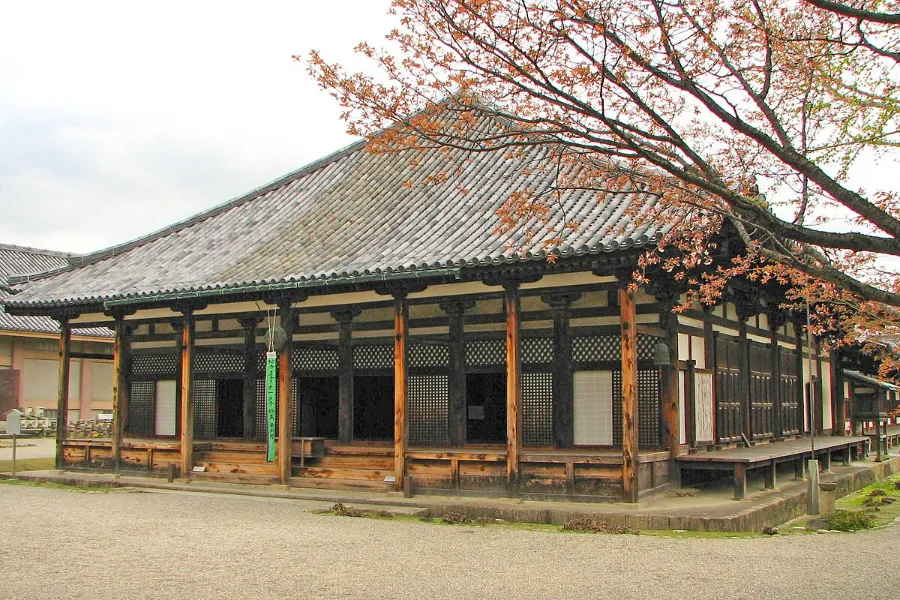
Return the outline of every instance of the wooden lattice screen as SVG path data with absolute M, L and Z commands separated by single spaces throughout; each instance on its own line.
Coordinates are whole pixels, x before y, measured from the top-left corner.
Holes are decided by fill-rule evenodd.
M 409 376 L 408 385 L 408 400 L 407 413 L 409 425 L 409 441 L 413 444 L 426 444 L 445 445 L 449 443 L 448 426 L 448 377 L 444 375 L 429 375 L 425 376 Z
M 527 446 L 546 446 L 554 444 L 553 425 L 553 375 L 548 372 L 527 372 L 522 375 L 523 408 L 523 443 Z
M 197 351 L 194 364 L 194 372 L 200 374 L 213 375 L 227 373 L 242 373 L 244 368 L 244 359 L 242 353 L 237 351 L 229 352 L 220 351 Z
M 292 367 L 295 371 L 308 372 L 313 371 L 317 372 L 330 371 L 337 371 L 339 362 L 338 359 L 338 352 L 336 348 L 322 348 L 294 347 L 292 354 Z
M 217 392 L 215 380 L 194 380 L 193 385 L 194 431 L 194 438 L 200 440 L 215 439 L 217 429 Z
M 505 339 L 483 339 L 467 341 L 465 350 L 466 360 L 466 365 L 470 367 L 478 367 L 506 365 L 506 346 Z
M 159 379 L 175 377 L 178 369 L 179 356 L 174 353 L 135 353 L 131 359 L 131 374 L 139 376 L 158 376 Z
M 254 412 L 256 425 L 254 439 L 259 440 L 265 440 L 267 437 L 267 422 L 265 400 L 265 382 L 263 378 L 256 381 L 256 399 Z M 299 436 L 301 429 L 300 419 L 298 417 L 298 393 L 296 379 L 292 383 L 292 398 L 290 412 L 292 424 L 292 436 Z M 276 432 L 279 420 L 277 409 L 276 412 Z
M 638 370 L 638 407 L 639 447 L 644 448 L 658 448 L 662 446 L 661 437 L 661 408 L 659 394 L 659 374 L 657 370 Z
M 393 345 L 361 345 L 353 347 L 353 360 L 355 369 L 364 370 L 381 370 L 392 369 L 394 366 L 394 349 Z
M 128 408 L 126 434 L 131 436 L 150 437 L 154 434 L 154 426 L 156 391 L 156 381 L 132 381 L 130 385 L 130 393 L 127 407 Z
M 432 369 L 438 369 L 447 368 L 449 361 L 449 348 L 445 345 L 441 345 L 414 343 L 409 346 L 409 363 L 410 367 L 420 367 Z

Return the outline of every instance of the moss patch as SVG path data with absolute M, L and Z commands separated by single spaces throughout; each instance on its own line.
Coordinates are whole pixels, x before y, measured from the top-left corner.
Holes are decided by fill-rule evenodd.
M 17 459 L 16 464 L 16 471 L 19 472 L 41 470 L 50 470 L 56 468 L 55 462 L 55 458 L 33 458 L 29 459 Z M 0 460 L 0 472 L 5 473 L 12 473 L 12 460 Z

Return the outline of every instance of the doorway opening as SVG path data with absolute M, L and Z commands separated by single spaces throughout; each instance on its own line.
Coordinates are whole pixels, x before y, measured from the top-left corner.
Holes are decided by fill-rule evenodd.
M 394 380 L 392 376 L 355 376 L 354 381 L 354 439 L 361 440 L 394 440 Z
M 216 383 L 216 417 L 216 437 L 225 438 L 236 438 L 243 437 L 243 395 L 244 387 L 242 379 L 218 379 Z
M 466 375 L 467 411 L 467 442 L 472 443 L 506 443 L 507 435 L 506 412 L 506 373 L 471 373 Z
M 297 417 L 299 421 L 299 430 L 302 437 L 323 437 L 327 439 L 338 439 L 339 389 L 339 379 L 335 377 L 301 377 L 296 380 L 299 408 Z

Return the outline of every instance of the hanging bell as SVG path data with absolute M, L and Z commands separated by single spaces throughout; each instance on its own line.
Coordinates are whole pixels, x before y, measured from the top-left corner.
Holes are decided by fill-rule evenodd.
M 658 341 L 653 348 L 653 364 L 657 367 L 664 367 L 670 365 L 670 352 L 668 346 L 662 341 Z

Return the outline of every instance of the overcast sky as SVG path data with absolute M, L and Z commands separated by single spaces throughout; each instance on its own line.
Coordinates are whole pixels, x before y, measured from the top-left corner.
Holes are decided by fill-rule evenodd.
M 348 0 L 234 3 L 216 2 L 4 2 L 0 23 L 0 242 L 74 252 L 89 252 L 138 237 L 243 194 L 350 143 L 337 103 L 316 85 L 291 55 L 318 49 L 328 58 L 352 60 L 352 47 L 361 40 L 379 42 L 390 28 L 389 0 Z

